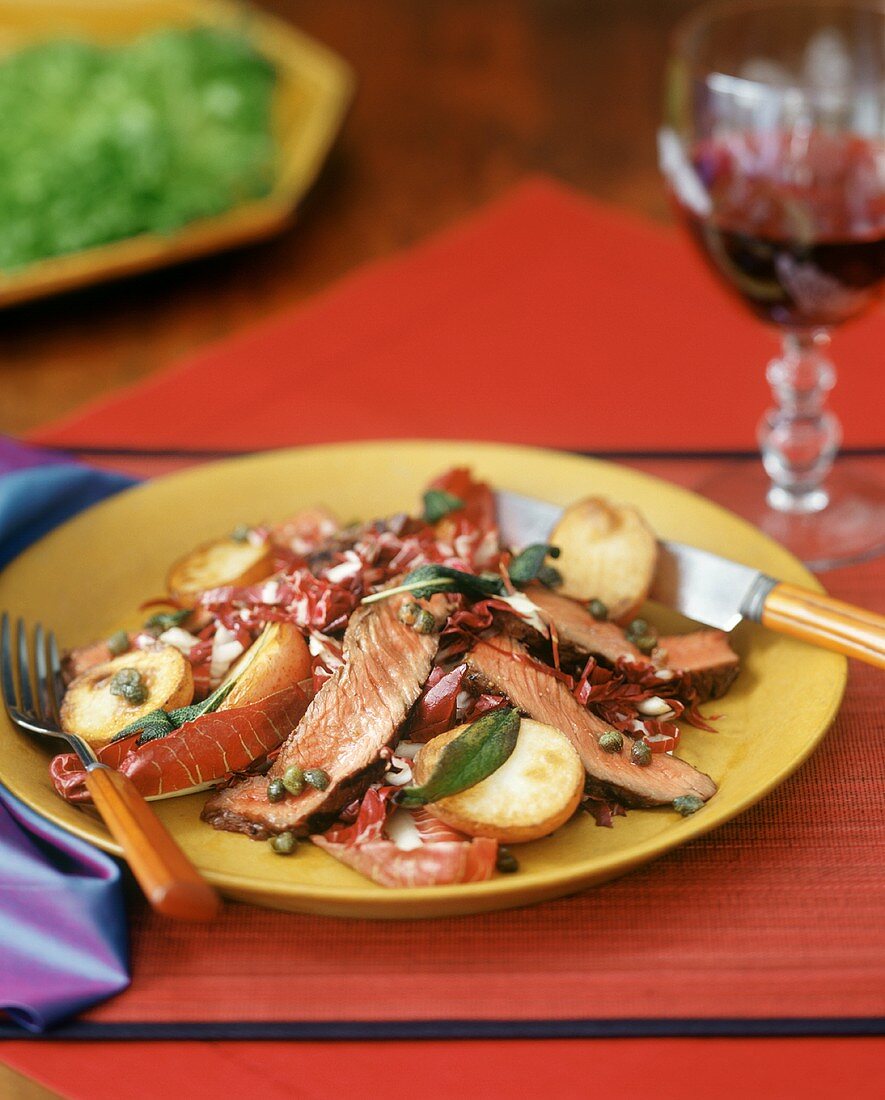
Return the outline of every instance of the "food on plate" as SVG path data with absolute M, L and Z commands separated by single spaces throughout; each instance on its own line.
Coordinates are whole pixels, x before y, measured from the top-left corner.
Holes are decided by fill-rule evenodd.
M 664 807 L 675 816 L 697 813 L 716 792 L 716 782 L 678 755 L 681 722 L 712 729 L 699 706 L 727 691 L 740 665 L 724 633 L 703 629 L 683 635 L 660 635 L 641 607 L 654 569 L 654 538 L 636 509 L 596 499 L 569 508 L 549 543 L 515 547 L 500 543 L 492 489 L 463 468 L 445 472 L 425 490 L 419 512 L 342 525 L 324 508 L 313 508 L 273 523 L 244 526 L 183 556 L 170 570 L 169 594 L 141 628 L 123 630 L 69 652 L 65 667 L 72 678 L 62 708 L 69 722 L 93 715 L 89 735 L 102 761 L 128 775 L 147 798 L 163 798 L 213 788 L 201 812 L 208 826 L 267 842 L 268 858 L 297 856 L 302 838 L 385 888 L 477 883 L 520 868 L 519 845 L 545 837 L 585 811 L 608 827 L 628 807 Z M 59 793 L 72 802 L 88 801 L 83 766 L 72 753 L 54 759 L 49 772 Z
M 613 728 L 579 702 L 567 685 L 532 657 L 520 642 L 503 634 L 478 642 L 467 656 L 468 678 L 478 689 L 505 695 L 519 710 L 544 723 L 560 730 L 569 738 L 585 767 L 589 785 L 615 794 L 626 805 L 642 806 L 665 805 L 682 795 L 693 794 L 707 801 L 717 788 L 711 779 L 682 760 L 663 754 L 643 762 L 646 766 L 639 767 L 627 743 L 617 753 L 600 746 L 600 739 Z
M 577 753 L 566 735 L 556 728 L 525 718 L 521 722 L 514 750 L 500 767 L 480 782 L 456 794 L 428 803 L 428 810 L 435 817 L 467 835 L 490 837 L 504 843 L 526 842 L 548 835 L 570 818 L 578 807 L 584 788 L 584 769 Z M 439 735 L 424 745 L 415 759 L 414 778 L 420 785 L 428 779 L 443 748 L 464 731 L 465 726 Z
M 561 590 L 563 595 L 582 601 L 597 600 L 604 604 L 610 619 L 623 624 L 632 619 L 646 599 L 653 579 L 657 558 L 657 544 L 654 532 L 636 509 L 625 504 L 609 502 L 600 498 L 590 498 L 568 507 L 550 537 L 550 542 L 560 550 L 555 564 L 563 579 Z
M 240 33 L 206 26 L 170 26 L 118 43 L 83 42 L 69 35 L 41 40 L 4 56 L 0 66 L 0 272 L 9 272 L 40 260 L 98 246 L 143 233 L 167 234 L 196 219 L 217 215 L 239 203 L 267 195 L 274 182 L 276 154 L 272 115 L 277 81 L 275 69 Z
M 60 710 L 62 730 L 78 735 L 94 747 L 104 746 L 125 726 L 157 710 L 174 710 L 190 703 L 194 692 L 194 679 L 191 665 L 177 649 L 169 645 L 155 644 L 149 648 L 132 651 L 92 667 L 75 678 L 67 687 Z
M 167 576 L 167 588 L 169 595 L 183 607 L 193 607 L 202 592 L 226 586 L 244 586 L 266 578 L 273 572 L 273 556 L 271 544 L 267 540 L 253 539 L 247 534 L 242 537 L 221 539 L 202 545 L 174 563 Z

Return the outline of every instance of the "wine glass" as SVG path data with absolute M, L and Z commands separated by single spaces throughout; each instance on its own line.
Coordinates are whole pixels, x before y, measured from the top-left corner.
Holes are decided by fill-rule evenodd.
M 871 0 L 727 0 L 692 11 L 675 33 L 667 77 L 665 119 L 659 135 L 660 164 L 682 223 L 714 272 L 763 321 L 781 330 L 783 349 L 766 370 L 774 401 L 757 428 L 764 469 L 736 466 L 700 488 L 702 492 L 752 520 L 814 568 L 824 569 L 885 551 L 885 487 L 834 462 L 841 440 L 840 424 L 825 402 L 837 376 L 827 353 L 831 329 L 873 307 L 885 282 L 885 4 Z M 881 353 L 869 369 L 882 369 Z

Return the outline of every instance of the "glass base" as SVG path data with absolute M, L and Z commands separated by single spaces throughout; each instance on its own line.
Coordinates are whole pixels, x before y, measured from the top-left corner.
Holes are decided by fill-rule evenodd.
M 885 552 L 885 483 L 852 468 L 850 459 L 838 459 L 825 485 L 826 493 L 817 501 L 818 507 L 796 512 L 778 511 L 771 505 L 781 503 L 761 465 L 749 462 L 723 469 L 696 487 L 696 491 L 750 521 L 797 556 L 812 570 L 818 572 L 844 565 L 858 563 Z

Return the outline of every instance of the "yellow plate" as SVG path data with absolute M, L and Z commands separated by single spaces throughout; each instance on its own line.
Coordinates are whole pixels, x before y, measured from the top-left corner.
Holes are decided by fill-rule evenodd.
M 145 484 L 91 509 L 38 542 L 0 576 L 0 607 L 55 627 L 63 646 L 83 643 L 144 619 L 135 609 L 141 600 L 162 593 L 166 567 L 187 549 L 242 522 L 277 519 L 308 505 L 325 502 L 345 521 L 388 514 L 415 506 L 421 489 L 433 475 L 455 464 L 466 464 L 495 485 L 565 504 L 588 494 L 602 494 L 638 505 L 661 536 L 678 538 L 727 555 L 787 580 L 818 588 L 817 582 L 791 555 L 743 521 L 683 489 L 616 465 L 534 449 L 477 443 L 383 442 L 335 445 L 276 452 L 208 465 Z M 685 820 L 669 809 L 632 811 L 609 831 L 582 814 L 553 836 L 518 848 L 521 871 L 486 883 L 406 890 L 379 888 L 306 842 L 289 859 L 274 855 L 267 844 L 212 830 L 198 820 L 204 794 L 152 803 L 205 876 L 229 896 L 273 907 L 332 915 L 381 918 L 455 915 L 516 906 L 564 895 L 616 876 L 720 825 L 753 804 L 789 776 L 817 746 L 837 711 L 846 682 L 846 660 L 743 623 L 733 635 L 744 668 L 725 699 L 704 709 L 723 712 L 715 734 L 685 727 L 679 754 L 715 778 L 720 790 L 706 808 Z M 48 780 L 46 748 L 10 729 L 4 715 L 0 741 L 0 778 L 27 803 L 53 821 L 109 851 L 118 851 L 99 820 L 57 798 Z M 678 624 L 677 616 L 652 606 L 648 616 L 662 628 Z
M 0 0 L 0 53 L 6 53 L 38 40 L 61 35 L 73 35 L 104 43 L 123 41 L 155 28 L 172 25 L 230 27 L 242 33 L 276 66 L 278 74 L 274 122 L 279 153 L 276 180 L 270 193 L 262 199 L 240 204 L 219 215 L 195 221 L 168 235 L 142 234 L 104 245 L 36 262 L 7 275 L 0 273 L 0 307 L 185 260 L 272 235 L 290 221 L 295 207 L 312 184 L 340 127 L 353 93 L 354 79 L 351 69 L 339 56 L 285 22 L 246 5 L 225 0 Z

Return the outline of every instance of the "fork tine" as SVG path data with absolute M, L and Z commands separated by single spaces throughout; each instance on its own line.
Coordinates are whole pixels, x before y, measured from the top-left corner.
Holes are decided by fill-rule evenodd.
M 44 722 L 54 720 L 50 704 L 45 634 L 41 622 L 35 626 L 33 638 L 35 661 L 35 674 L 39 716 Z
M 10 621 L 8 612 L 4 611 L 2 617 L 2 624 L 0 624 L 0 679 L 2 679 L 2 689 L 4 705 L 7 711 L 11 711 L 17 706 L 17 698 L 11 650 L 11 634 Z
M 17 642 L 19 669 L 19 690 L 20 708 L 24 713 L 34 714 L 34 705 L 28 641 L 24 620 L 20 617 L 17 622 Z
M 50 669 L 50 674 L 47 678 L 47 685 L 52 716 L 58 728 L 61 729 L 59 702 L 65 691 L 57 642 L 54 632 L 50 631 L 48 635 L 48 649 Z

